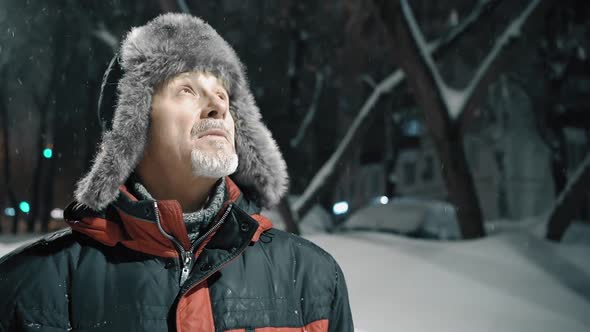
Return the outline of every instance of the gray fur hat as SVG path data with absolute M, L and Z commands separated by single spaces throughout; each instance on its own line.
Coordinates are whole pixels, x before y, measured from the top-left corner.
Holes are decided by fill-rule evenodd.
M 236 149 L 239 161 L 238 169 L 231 177 L 247 197 L 253 200 L 261 207 L 269 207 L 277 203 L 287 190 L 288 178 L 285 162 L 271 133 L 262 122 L 260 112 L 250 91 L 243 65 L 230 45 L 208 24 L 199 18 L 185 14 L 163 14 L 143 26 L 134 28 L 128 33 L 121 46 L 120 56 L 121 76 L 116 85 L 117 99 L 111 126 L 103 132 L 101 144 L 90 171 L 77 184 L 75 195 L 77 201 L 95 210 L 101 210 L 118 197 L 120 187 L 134 170 L 140 161 L 147 142 L 150 117 L 152 94 L 157 84 L 184 72 L 199 71 L 211 73 L 227 83 L 230 100 L 230 111 L 234 119 L 236 128 Z M 104 86 L 108 75 L 105 74 Z

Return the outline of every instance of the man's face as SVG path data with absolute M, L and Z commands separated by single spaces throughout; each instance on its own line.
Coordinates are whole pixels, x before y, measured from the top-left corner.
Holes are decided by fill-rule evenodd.
M 146 153 L 151 154 L 157 154 L 157 158 L 167 163 L 173 163 L 183 168 L 190 164 L 193 175 L 214 178 L 219 178 L 233 173 L 237 167 L 237 156 L 235 150 L 235 133 L 234 122 L 229 110 L 229 96 L 221 82 L 214 75 L 192 72 L 181 74 L 158 87 L 154 93 L 152 100 L 151 122 L 149 142 Z

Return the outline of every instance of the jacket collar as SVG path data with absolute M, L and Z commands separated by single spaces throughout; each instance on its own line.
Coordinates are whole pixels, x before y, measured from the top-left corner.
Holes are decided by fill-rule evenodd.
M 160 231 L 157 223 L 158 219 L 163 230 L 174 237 L 186 250 L 190 250 L 190 243 L 184 222 L 180 204 L 174 200 L 153 201 L 149 200 L 139 200 L 129 192 L 125 186 L 121 186 L 118 198 L 103 211 L 97 212 L 75 202 L 71 203 L 64 212 L 65 219 L 74 231 L 84 234 L 108 246 L 114 246 L 120 243 L 128 248 L 151 255 L 162 257 L 178 257 L 178 251 L 172 242 Z M 207 246 L 231 249 L 241 247 L 243 243 L 257 241 L 261 233 L 271 228 L 273 223 L 259 214 L 260 209 L 244 197 L 238 187 L 230 178 L 226 176 L 226 183 L 229 199 L 224 203 L 212 225 L 219 221 L 222 214 L 231 206 L 230 212 Z

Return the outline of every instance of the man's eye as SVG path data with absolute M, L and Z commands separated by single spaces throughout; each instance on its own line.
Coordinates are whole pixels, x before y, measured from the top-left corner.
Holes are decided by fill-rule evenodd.
M 197 94 L 190 88 L 188 87 L 184 87 L 180 89 L 179 93 L 182 94 L 187 94 L 197 96 Z
M 221 93 L 218 93 L 219 98 L 222 100 L 226 100 L 226 98 L 225 94 Z

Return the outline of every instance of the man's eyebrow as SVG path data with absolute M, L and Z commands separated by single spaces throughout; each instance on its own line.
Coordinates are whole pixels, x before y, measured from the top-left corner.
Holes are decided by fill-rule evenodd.
M 174 88 L 180 85 L 187 84 L 191 84 L 194 82 L 189 78 L 191 77 L 183 76 L 179 76 L 172 78 L 163 83 L 162 88 Z
M 195 80 L 190 77 L 186 75 L 182 75 L 184 76 L 178 76 L 170 80 L 171 83 L 187 82 L 191 82 L 191 83 Z
M 198 73 L 183 73 L 178 75 L 167 80 L 164 84 L 164 86 L 169 86 L 175 84 L 190 83 L 194 83 L 197 78 Z M 216 77 L 218 82 L 223 89 L 218 91 L 223 91 L 228 97 L 230 94 L 229 89 L 226 81 L 217 77 L 213 74 L 205 73 Z

